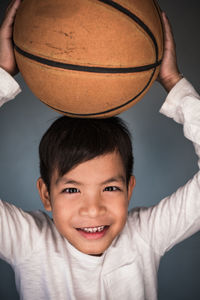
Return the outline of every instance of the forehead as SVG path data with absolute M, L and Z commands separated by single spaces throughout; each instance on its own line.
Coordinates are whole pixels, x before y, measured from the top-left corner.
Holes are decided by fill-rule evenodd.
M 72 169 L 61 177 L 57 177 L 55 173 L 53 177 L 54 178 L 53 182 L 57 184 L 72 180 L 83 183 L 87 184 L 92 183 L 102 183 L 112 179 L 116 181 L 121 181 L 125 182 L 125 170 L 122 161 L 121 157 L 118 152 L 113 152 L 107 154 L 96 157 L 95 158 L 79 164 Z

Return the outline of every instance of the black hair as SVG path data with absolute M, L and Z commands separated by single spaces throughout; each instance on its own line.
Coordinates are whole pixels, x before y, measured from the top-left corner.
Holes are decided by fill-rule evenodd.
M 88 119 L 74 118 L 63 116 L 58 119 L 51 125 L 42 138 L 39 146 L 40 166 L 40 174 L 50 192 L 50 185 L 52 176 L 55 169 L 58 173 L 58 176 L 61 177 L 79 164 L 92 159 L 98 156 L 116 151 L 120 154 L 126 173 L 126 181 L 128 185 L 132 173 L 133 165 L 132 145 L 130 133 L 124 122 L 118 117 L 114 117 L 102 119 Z

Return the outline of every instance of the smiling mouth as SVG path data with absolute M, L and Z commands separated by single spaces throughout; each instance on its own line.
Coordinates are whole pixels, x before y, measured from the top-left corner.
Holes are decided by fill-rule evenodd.
M 98 239 L 103 237 L 106 233 L 109 227 L 108 225 L 101 225 L 103 226 L 94 227 L 90 227 L 76 228 L 77 231 L 84 237 L 91 240 L 92 239 Z
M 109 227 L 106 225 L 107 226 L 102 225 L 104 226 L 92 227 L 87 227 L 81 228 L 77 228 L 77 230 L 81 230 L 88 233 L 94 233 L 103 231 L 105 228 L 105 227 Z

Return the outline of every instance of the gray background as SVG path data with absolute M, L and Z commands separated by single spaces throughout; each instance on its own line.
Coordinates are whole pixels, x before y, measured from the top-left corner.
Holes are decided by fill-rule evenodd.
M 133 135 L 135 162 L 134 172 L 137 183 L 130 206 L 148 206 L 156 204 L 164 197 L 176 190 L 179 186 L 184 184 L 197 170 L 197 159 L 192 144 L 183 137 L 181 126 L 158 113 L 160 107 L 166 96 L 164 89 L 156 82 L 141 102 L 120 116 L 127 121 Z M 0 113 L 0 197 L 26 210 L 43 209 L 37 192 L 35 182 L 39 175 L 38 166 L 38 143 L 43 133 L 55 119 L 59 115 L 36 99 L 24 82 L 21 76 L 17 74 L 16 79 L 20 84 L 23 91 L 17 98 L 2 107 Z M 159 300 L 200 300 L 200 234 L 198 233 L 175 247 L 162 259 L 158 275 L 159 279 Z M 192 82 L 196 89 L 200 91 L 199 81 L 200 47 L 199 29 L 200 25 L 199 13 L 200 5 L 199 0 L 159 0 L 161 9 L 165 10 L 172 24 L 177 46 L 178 60 L 181 72 Z M 14 281 L 14 275 L 12 269 L 4 262 L 0 260 L 0 299 L 18 299 Z M 0 2 L 0 18 L 2 19 L 5 9 L 9 1 Z

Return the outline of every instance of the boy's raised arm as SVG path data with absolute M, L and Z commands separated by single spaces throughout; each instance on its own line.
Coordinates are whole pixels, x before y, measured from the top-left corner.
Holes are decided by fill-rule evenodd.
M 0 27 L 0 107 L 9 100 L 13 99 L 21 90 L 17 82 L 11 77 L 18 73 L 18 69 L 16 64 L 14 52 L 12 39 L 14 19 L 18 8 L 22 0 L 13 0 L 8 7 L 6 12 L 5 17 Z
M 198 171 L 187 183 L 171 195 L 164 198 L 161 202 L 154 206 L 149 208 L 140 209 L 140 222 L 139 231 L 144 240 L 150 245 L 154 252 L 161 256 L 176 244 L 182 241 L 200 230 L 200 171 Z M 189 139 L 193 143 L 198 159 L 198 165 L 200 169 L 200 97 L 192 86 L 179 72 L 176 59 L 175 45 L 169 23 L 163 14 L 163 19 L 165 31 L 165 43 L 164 58 L 161 67 L 158 79 L 163 86 L 169 93 L 164 103 L 161 108 L 160 112 L 173 119 L 178 123 L 183 125 L 184 136 Z
M 0 67 L 2 68 L 9 73 L 9 74 L 13 76 L 17 74 L 18 73 L 18 69 L 16 64 L 13 46 L 12 36 L 13 34 L 13 26 L 16 13 L 17 10 L 20 4 L 21 0 L 13 0 L 8 7 L 6 11 L 5 17 L 1 25 L 0 30 Z

